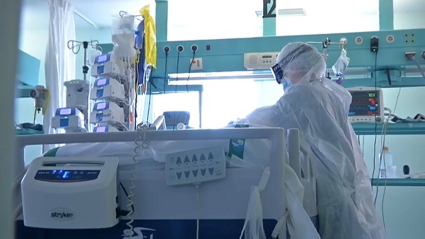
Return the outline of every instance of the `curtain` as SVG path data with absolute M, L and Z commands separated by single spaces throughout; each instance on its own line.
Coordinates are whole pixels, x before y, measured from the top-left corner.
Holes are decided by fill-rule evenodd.
M 50 134 L 55 133 L 51 126 L 51 122 L 57 108 L 65 107 L 66 94 L 66 90 L 64 86 L 64 82 L 70 80 L 75 79 L 75 55 L 67 47 L 67 42 L 70 40 L 75 40 L 75 27 L 73 6 L 69 2 L 62 0 L 48 0 L 50 14 L 48 46 L 47 45 L 45 64 L 45 71 L 46 87 L 50 93 L 50 103 L 43 120 L 44 134 Z M 56 146 L 54 145 L 43 145 L 43 153 Z

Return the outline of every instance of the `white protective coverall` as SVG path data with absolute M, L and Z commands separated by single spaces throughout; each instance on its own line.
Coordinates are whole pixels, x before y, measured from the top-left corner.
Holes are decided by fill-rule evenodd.
M 319 225 L 319 233 L 323 239 L 380 239 L 385 238 L 385 232 L 381 221 L 373 204 L 373 196 L 370 177 L 365 164 L 356 136 L 348 119 L 348 113 L 351 100 L 351 96 L 349 92 L 339 85 L 325 78 L 326 63 L 316 48 L 304 43 L 290 43 L 282 49 L 278 57 L 276 66 L 272 69 L 278 82 L 284 84 L 285 93 L 275 105 L 264 107 L 257 109 L 247 116 L 246 121 L 253 124 L 274 127 L 281 127 L 286 129 L 295 128 L 299 129 L 303 139 L 301 143 L 309 151 L 314 175 L 317 179 L 317 193 Z

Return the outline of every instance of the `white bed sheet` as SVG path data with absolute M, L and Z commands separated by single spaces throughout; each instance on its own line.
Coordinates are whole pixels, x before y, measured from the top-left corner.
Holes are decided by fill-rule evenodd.
M 163 169 L 166 155 L 172 153 L 200 149 L 215 147 L 222 147 L 227 154 L 229 151 L 230 140 L 204 140 L 200 141 L 190 140 L 185 141 L 162 141 L 150 142 L 149 147 L 145 148 L 140 147 L 137 151 L 138 155 L 135 159 L 142 168 L 153 169 Z M 69 144 L 59 148 L 56 153 L 56 157 L 76 157 L 80 156 L 107 157 L 118 157 L 120 160 L 120 168 L 122 169 L 134 163 L 135 149 L 137 145 L 135 142 L 112 142 L 110 143 L 73 144 Z M 253 139 L 251 140 L 245 140 L 244 149 L 242 159 L 234 155 L 227 158 L 227 167 L 244 167 L 268 165 L 270 158 L 270 142 L 266 139 Z

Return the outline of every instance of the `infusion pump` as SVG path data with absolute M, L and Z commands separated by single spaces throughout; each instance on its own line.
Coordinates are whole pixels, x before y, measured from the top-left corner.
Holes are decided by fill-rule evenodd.
M 349 118 L 350 122 L 355 123 L 367 123 L 382 122 L 384 119 L 385 113 L 383 97 L 383 93 L 382 89 L 373 87 L 356 87 L 354 88 L 349 88 L 347 89 L 350 93 L 352 97 L 352 101 L 350 105 L 349 114 Z

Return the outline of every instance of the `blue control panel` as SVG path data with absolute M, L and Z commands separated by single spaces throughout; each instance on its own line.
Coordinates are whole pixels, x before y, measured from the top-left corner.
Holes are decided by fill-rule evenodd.
M 97 79 L 95 82 L 95 86 L 98 87 L 103 87 L 109 84 L 109 78 L 99 78 L 101 79 Z
M 51 182 L 79 182 L 95 180 L 97 179 L 100 173 L 100 170 L 38 170 L 35 176 L 35 180 Z
M 75 108 L 58 108 L 55 113 L 55 116 L 65 117 L 66 116 L 71 116 L 76 115 Z
M 103 54 L 105 55 L 100 55 L 96 57 L 95 62 L 96 64 L 100 64 L 110 61 L 110 55 L 108 54 Z

